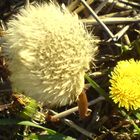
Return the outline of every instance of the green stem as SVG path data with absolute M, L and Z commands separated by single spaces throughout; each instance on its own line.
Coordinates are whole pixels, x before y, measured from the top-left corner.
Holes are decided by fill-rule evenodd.
M 110 100 L 108 96 L 107 95 L 107 94 L 104 89 L 103 89 L 94 81 L 86 74 L 85 73 L 85 77 L 87 80 L 96 91 L 102 96 L 103 96 L 108 100 Z
M 123 110 L 121 110 L 121 114 L 128 119 L 131 124 L 132 124 L 139 134 L 140 134 L 140 128 L 138 126 L 128 114 Z

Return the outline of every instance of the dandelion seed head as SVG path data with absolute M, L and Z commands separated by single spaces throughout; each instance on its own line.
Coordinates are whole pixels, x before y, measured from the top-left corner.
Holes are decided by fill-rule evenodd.
M 6 35 L 7 43 L 10 46 L 5 53 L 8 57 L 8 67 L 11 72 L 10 80 L 12 84 L 13 90 L 17 90 L 22 92 L 27 95 L 39 101 L 50 105 L 51 106 L 62 106 L 76 101 L 79 95 L 82 91 L 84 87 L 84 79 L 85 69 L 89 69 L 89 64 L 94 58 L 97 49 L 96 45 L 97 39 L 93 36 L 87 32 L 86 28 L 78 18 L 77 14 L 71 14 L 66 10 L 61 11 L 61 8 L 57 5 L 52 3 L 48 4 L 38 5 L 34 6 L 30 5 L 29 8 L 19 10 L 21 11 L 15 17 L 15 18 L 10 20 L 8 24 L 9 28 Z

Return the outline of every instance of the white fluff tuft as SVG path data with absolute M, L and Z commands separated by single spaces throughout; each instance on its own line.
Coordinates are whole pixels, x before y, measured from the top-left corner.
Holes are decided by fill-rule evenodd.
M 22 9 L 18 15 L 13 19 L 9 21 L 8 25 L 9 29 L 7 31 L 6 37 L 7 43 L 9 47 L 6 53 L 8 56 L 8 67 L 11 72 L 10 78 L 12 85 L 13 89 L 21 92 L 39 101 L 52 106 L 63 106 L 67 104 L 70 104 L 77 100 L 84 87 L 84 75 L 86 70 L 89 69 L 89 63 L 94 57 L 96 50 L 96 38 L 88 34 L 83 24 L 79 20 L 77 15 L 73 15 L 66 11 L 61 11 L 61 8 L 52 3 L 43 5 L 31 6 L 26 9 Z

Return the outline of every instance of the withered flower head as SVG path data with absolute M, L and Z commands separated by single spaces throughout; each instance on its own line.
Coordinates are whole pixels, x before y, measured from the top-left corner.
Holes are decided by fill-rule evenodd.
M 10 79 L 12 83 L 13 90 L 17 90 L 23 92 L 27 95 L 39 101 L 43 102 L 52 106 L 62 106 L 74 102 L 82 91 L 84 87 L 84 75 L 86 70 L 89 69 L 89 63 L 94 57 L 96 50 L 96 43 L 97 39 L 89 34 L 79 19 L 77 15 L 68 13 L 68 10 L 63 10 L 58 6 L 52 3 L 40 5 L 32 6 L 28 7 L 30 8 L 22 9 L 20 12 L 15 18 L 9 21 L 8 25 L 7 36 L 6 34 L 7 44 L 10 46 L 5 54 L 8 55 L 8 67 L 12 74 L 11 73 Z

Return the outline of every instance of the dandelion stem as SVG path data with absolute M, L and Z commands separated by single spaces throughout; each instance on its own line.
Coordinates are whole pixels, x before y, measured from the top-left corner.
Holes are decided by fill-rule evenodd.
M 102 96 L 103 96 L 108 100 L 109 100 L 109 96 L 108 98 L 107 94 L 104 89 L 103 89 L 94 81 L 86 74 L 85 73 L 85 77 L 94 89 Z
M 131 124 L 132 124 L 139 134 L 140 134 L 140 129 L 136 123 L 134 121 L 124 110 L 121 110 L 121 114 L 128 119 Z

